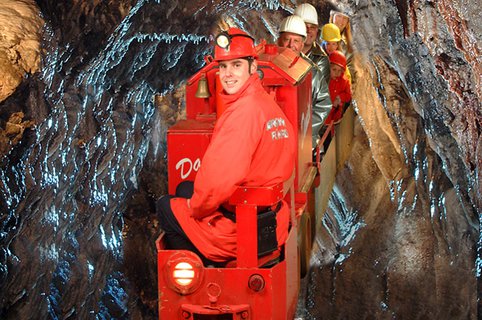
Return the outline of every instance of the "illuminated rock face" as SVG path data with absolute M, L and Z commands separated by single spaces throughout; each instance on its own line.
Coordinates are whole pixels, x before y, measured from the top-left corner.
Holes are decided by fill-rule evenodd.
M 11 95 L 22 81 L 24 74 L 31 74 L 39 71 L 40 57 L 40 40 L 43 22 L 38 9 L 33 3 L 33 1 L 25 1 L 5 0 L 0 3 L 0 33 L 1 37 L 0 48 L 0 70 L 2 70 L 2 75 L 0 78 L 0 102 L 4 100 Z
M 36 1 L 3 1 L 0 5 L 0 35 L 11 40 L 0 44 L 1 79 L 0 98 L 0 213 L 0 319 L 28 319 L 33 313 L 41 318 L 132 318 L 155 319 L 157 298 L 154 239 L 159 231 L 154 210 L 155 199 L 166 192 L 165 133 L 168 126 L 183 116 L 182 81 L 202 67 L 204 55 L 210 54 L 209 35 L 221 13 L 254 35 L 275 41 L 277 24 L 293 9 L 291 1 L 236 2 L 218 1 Z M 476 1 L 368 1 L 340 1 L 338 5 L 352 13 L 357 58 L 354 100 L 358 118 L 352 155 L 339 175 L 327 214 L 320 224 L 315 253 L 297 314 L 307 319 L 476 319 L 479 265 L 476 260 L 481 192 L 481 151 L 480 16 Z M 322 22 L 326 22 L 332 5 L 313 1 L 319 10 Z M 156 106 L 151 100 L 155 94 L 163 95 Z

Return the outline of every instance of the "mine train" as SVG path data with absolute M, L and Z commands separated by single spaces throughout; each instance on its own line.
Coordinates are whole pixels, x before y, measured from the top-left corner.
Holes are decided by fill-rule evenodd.
M 307 272 L 317 221 L 320 226 L 321 215 L 325 211 L 336 173 L 346 158 L 353 134 L 353 109 L 348 108 L 340 124 L 327 124 L 328 128 L 316 148 L 322 145 L 327 138 L 331 140 L 328 150 L 324 153 L 321 162 L 319 152 L 313 153 L 311 138 L 311 79 L 310 64 L 290 50 L 272 45 L 265 45 L 258 59 L 258 73 L 267 92 L 273 96 L 294 127 L 297 141 L 296 166 L 292 178 L 286 183 L 270 187 L 239 187 L 228 201 L 236 207 L 237 241 L 237 257 L 222 268 L 204 266 L 199 257 L 193 252 L 182 250 L 168 250 L 164 245 L 162 232 L 157 240 L 159 316 L 160 320 L 185 319 L 243 319 L 268 320 L 294 319 L 301 279 Z M 179 121 L 168 129 L 167 137 L 168 151 L 168 188 L 170 194 L 174 194 L 177 185 L 184 180 L 193 181 L 211 137 L 215 122 L 224 109 L 217 98 L 222 89 L 218 78 L 218 63 L 208 56 L 204 67 L 188 80 L 186 87 L 186 119 Z M 284 198 L 290 206 L 291 214 L 289 235 L 285 244 L 276 250 L 262 255 L 258 253 L 258 237 L 255 225 L 257 220 L 257 206 L 272 206 Z

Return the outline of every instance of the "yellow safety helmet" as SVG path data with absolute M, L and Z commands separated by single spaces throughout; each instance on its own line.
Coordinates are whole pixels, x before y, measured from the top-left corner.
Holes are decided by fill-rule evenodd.
M 342 40 L 339 28 L 334 24 L 332 23 L 327 23 L 329 24 L 325 24 L 322 28 L 322 38 L 324 41 L 331 42 L 338 42 Z

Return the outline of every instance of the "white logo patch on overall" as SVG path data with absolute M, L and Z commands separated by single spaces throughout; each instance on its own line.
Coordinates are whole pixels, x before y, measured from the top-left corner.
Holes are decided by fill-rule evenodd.
M 268 121 L 267 121 L 266 125 L 266 129 L 267 131 L 271 131 L 271 136 L 272 140 L 287 139 L 289 136 L 288 132 L 286 128 L 285 120 L 282 118 L 275 118 Z

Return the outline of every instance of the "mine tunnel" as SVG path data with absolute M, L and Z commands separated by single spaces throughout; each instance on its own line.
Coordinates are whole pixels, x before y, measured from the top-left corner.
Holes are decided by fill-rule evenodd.
M 0 82 L 0 319 L 159 319 L 155 241 L 160 231 L 155 202 L 168 191 L 166 130 L 186 116 L 185 93 L 186 81 L 206 64 L 205 56 L 212 54 L 212 35 L 218 21 L 241 28 L 258 40 L 275 43 L 281 20 L 292 14 L 300 1 L 269 1 L 41 0 L 4 0 L 0 2 L 0 60 L 2 75 Z M 320 24 L 328 23 L 331 9 L 350 14 L 355 52 L 352 108 L 354 113 L 353 139 L 345 162 L 340 166 L 316 229 L 308 272 L 301 282 L 295 319 L 478 319 L 480 315 L 480 279 L 482 190 L 480 179 L 482 175 L 480 17 L 477 1 L 383 1 L 346 0 L 340 1 L 309 1 L 317 10 Z

